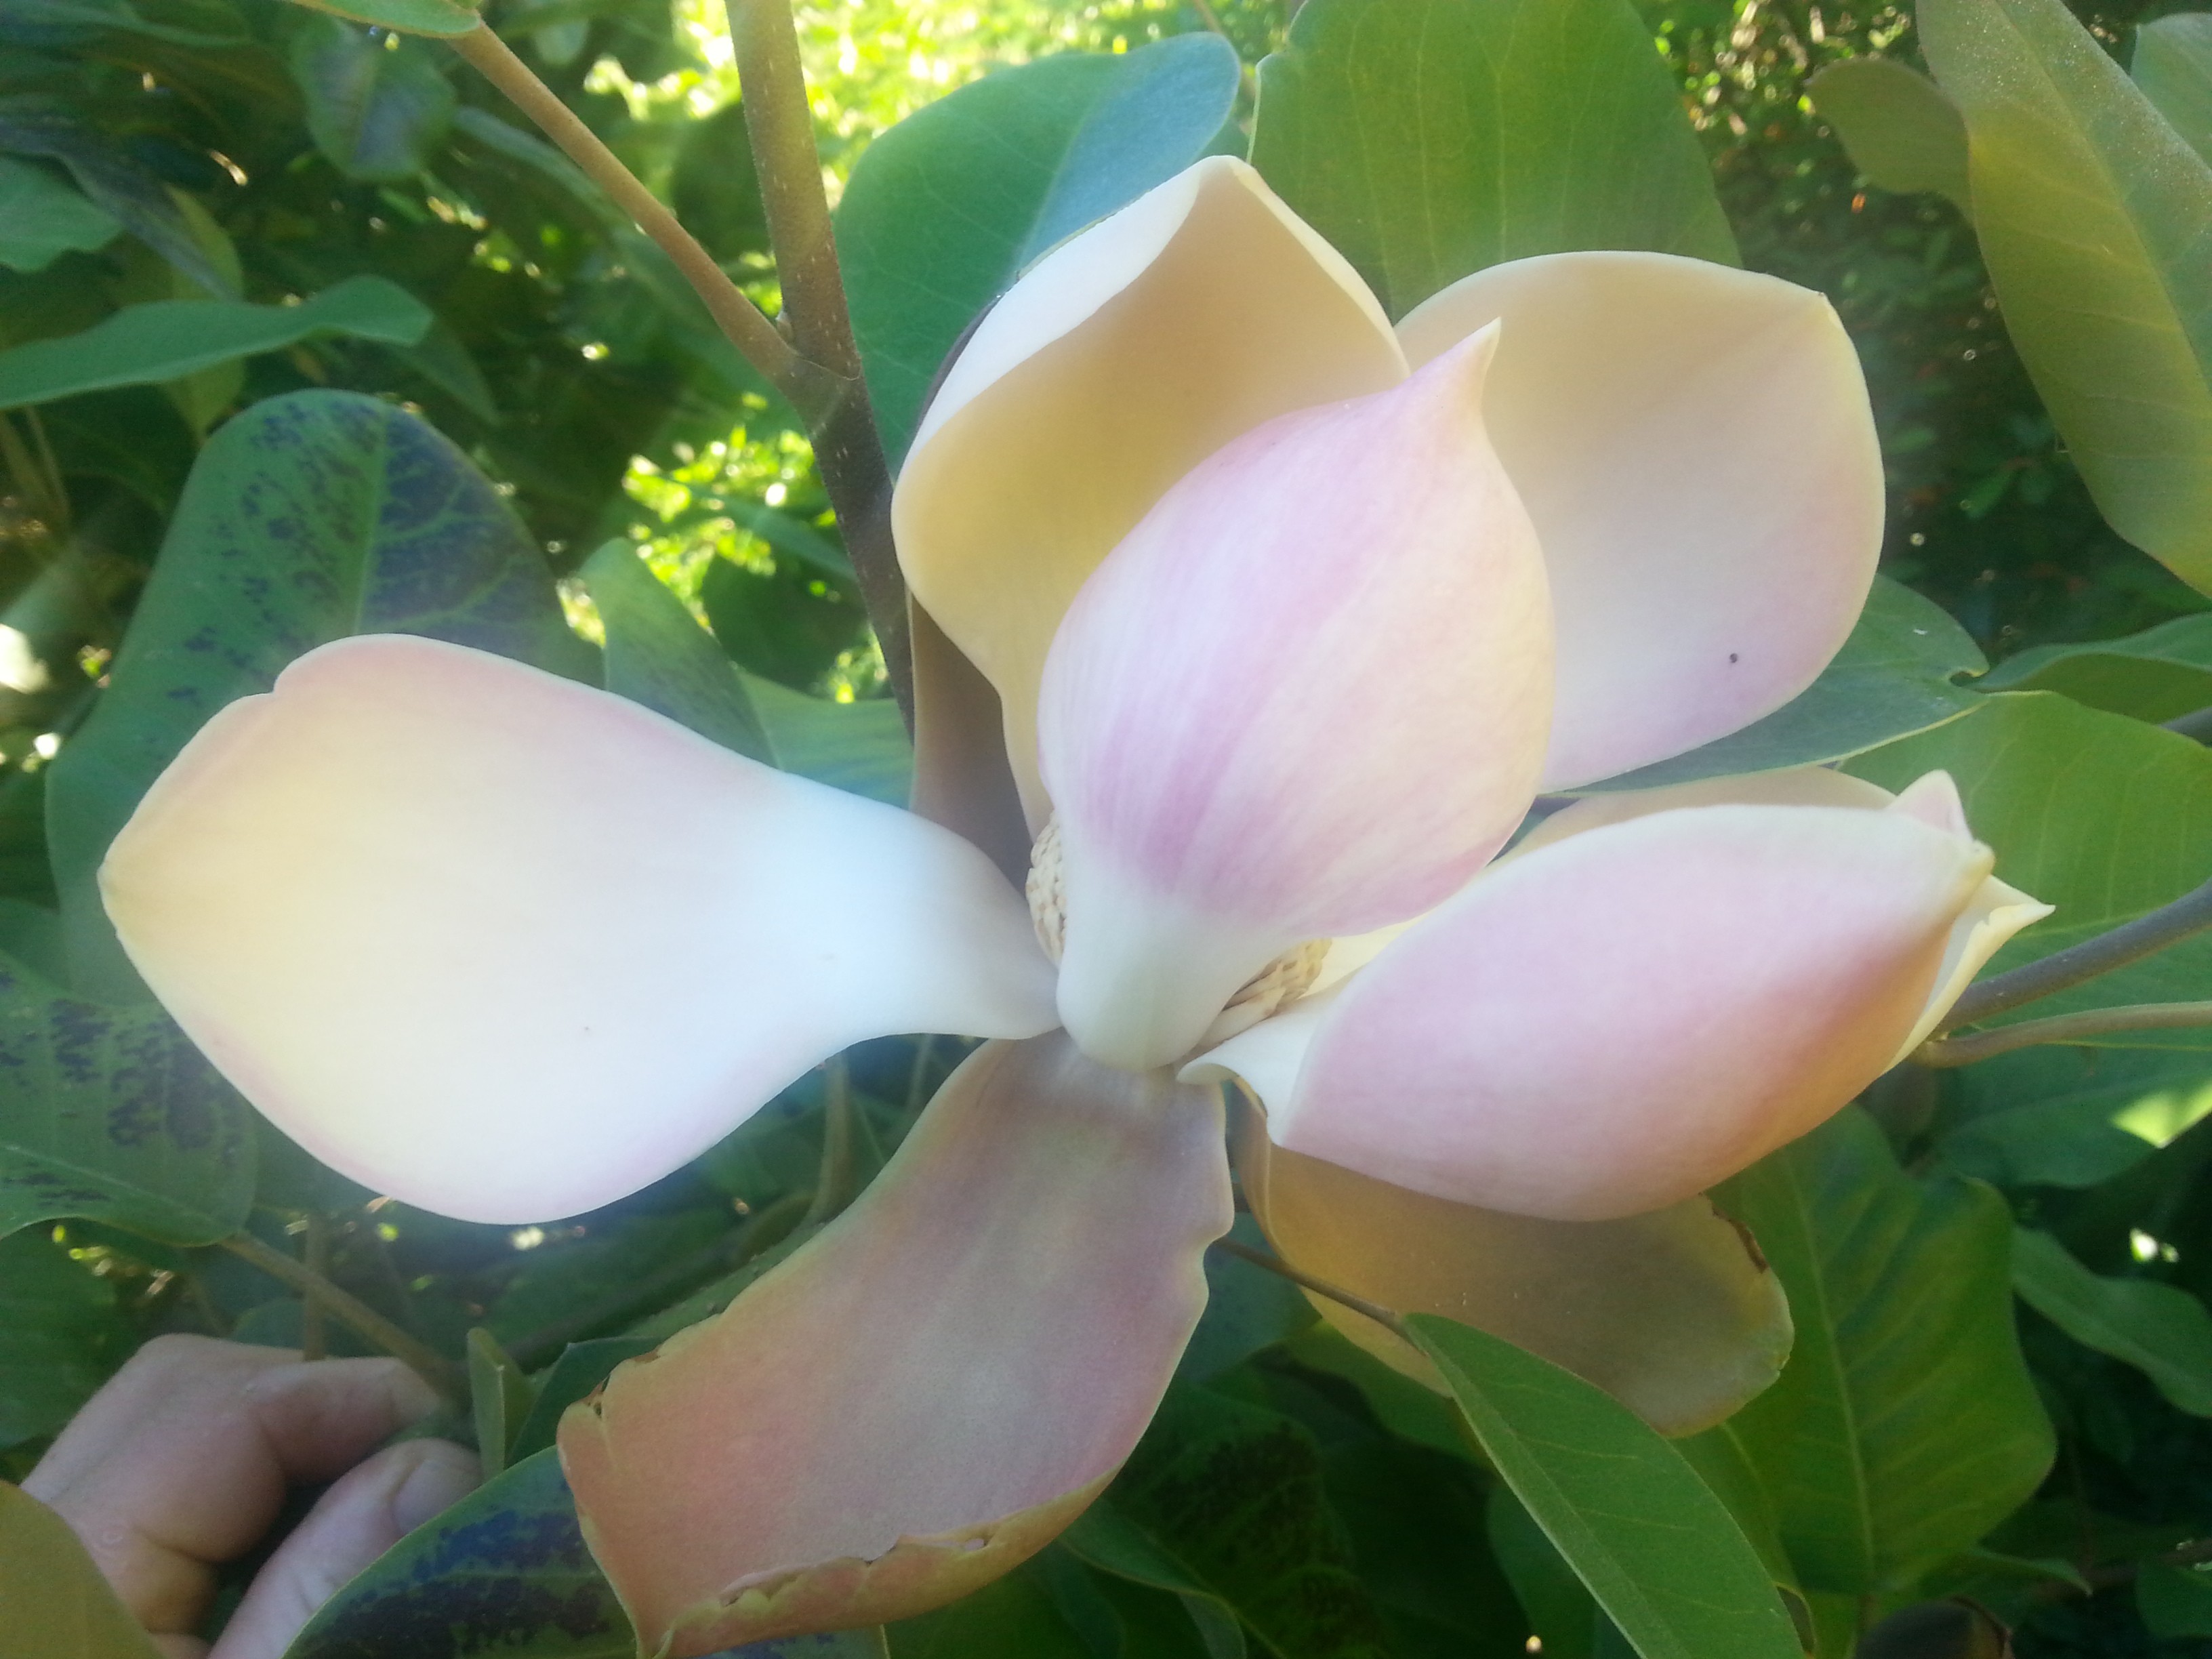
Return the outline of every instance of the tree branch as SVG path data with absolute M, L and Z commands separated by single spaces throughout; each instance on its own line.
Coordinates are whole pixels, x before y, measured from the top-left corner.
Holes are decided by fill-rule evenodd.
M 2108 932 L 2007 973 L 1971 985 L 1945 1018 L 1944 1031 L 1978 1022 L 2103 975 L 2212 927 L 2212 881 L 2170 903 Z
M 442 1358 L 423 1342 L 317 1273 L 249 1233 L 241 1232 L 219 1241 L 219 1244 L 312 1301 L 371 1343 L 407 1364 L 452 1405 L 465 1406 L 470 1395 L 463 1370 Z
M 1921 1066 L 1947 1067 L 1961 1066 L 2024 1047 L 2080 1042 L 2088 1036 L 2124 1031 L 2178 1029 L 2212 1025 L 2212 1000 L 2124 1006 L 2033 1020 L 1957 1036 L 1931 1039 L 1911 1056 Z

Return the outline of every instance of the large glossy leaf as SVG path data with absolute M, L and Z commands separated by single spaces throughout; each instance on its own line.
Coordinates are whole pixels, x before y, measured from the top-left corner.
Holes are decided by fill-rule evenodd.
M 1945 1168 L 2007 1188 L 2034 1184 L 2076 1188 L 2097 1185 L 2140 1162 L 2212 1113 L 2212 1057 L 2199 1053 L 2065 1046 L 2028 1048 L 1990 1059 L 1955 1073 L 1936 1150 Z
M 1297 12 L 1285 49 L 1264 61 L 1251 159 L 1270 184 L 1358 268 L 1395 318 L 1468 272 L 1511 258 L 1578 249 L 1649 249 L 1735 264 L 1735 241 L 1714 194 L 1709 167 L 1645 25 L 1626 0 L 1397 0 L 1383 8 L 1364 0 L 1311 0 Z
M 383 39 L 334 17 L 316 19 L 293 36 L 289 67 L 306 101 L 308 130 L 318 148 L 349 179 L 384 183 L 411 178 L 428 165 L 444 136 L 457 102 L 455 90 L 442 71 L 448 52 L 436 46 L 406 40 L 388 50 Z
M 64 252 L 98 250 L 120 232 L 119 222 L 76 189 L 31 163 L 0 156 L 0 264 L 21 272 L 40 271 Z
M 0 1659 L 160 1659 L 142 1626 L 123 1607 L 66 1522 L 40 1503 L 0 1480 Z
M 838 208 L 838 240 L 855 329 L 884 447 L 896 466 L 917 426 L 925 396 L 956 341 L 1024 268 L 1060 241 L 1172 176 L 1205 153 L 1229 116 L 1239 75 L 1235 52 L 1211 34 L 1171 38 L 1117 57 L 1066 54 L 1001 70 L 924 107 L 872 143 L 855 168 Z
M 1644 1659 L 1796 1659 L 1802 1650 L 1770 1575 L 1738 1524 L 1679 1450 L 1602 1390 L 1497 1338 L 1432 1315 L 1414 1315 L 1407 1322 L 1417 1341 L 1439 1369 L 1474 1433 L 1509 1486 Z
M 1893 790 L 1939 768 L 1954 777 L 1974 834 L 1995 849 L 2001 878 L 2057 908 L 2055 916 L 2014 938 L 1996 957 L 1990 971 L 2001 971 L 2069 945 L 2171 901 L 2212 877 L 2212 750 L 2174 732 L 2092 709 L 2050 692 L 1992 694 L 1968 718 L 1856 757 L 1844 769 Z M 2201 999 L 2212 978 L 2212 947 L 2202 937 L 1999 1018 L 1998 1022 L 2138 1002 Z M 2108 1040 L 2124 1046 L 2197 1047 L 2212 1040 L 2212 1033 L 2181 1030 L 2121 1034 Z
M 2172 1405 L 2196 1416 L 2212 1416 L 2212 1316 L 2199 1299 L 2181 1288 L 2147 1279 L 2103 1277 L 2090 1271 L 2048 1233 L 2022 1228 L 2015 1235 L 2013 1256 L 2014 1284 L 2022 1299 L 2081 1344 L 2142 1370 Z
M 0 1448 L 58 1431 L 129 1352 L 133 1335 L 117 1308 L 114 1284 L 71 1258 L 45 1229 L 27 1228 L 0 1241 Z
M 200 1245 L 229 1235 L 242 1224 L 252 1200 L 256 1170 L 248 1111 L 244 1103 L 157 1006 L 107 1006 L 65 996 L 18 964 L 0 958 L 0 1233 L 52 1218 L 83 1218 L 108 1222 L 172 1243 Z
M 2032 647 L 2008 659 L 1980 683 L 1984 690 L 2052 690 L 2094 708 L 2159 723 L 2212 705 L 2212 614 L 2181 617 L 2123 638 Z
M 1318 1449 L 1309 1431 L 1287 1417 L 1195 1387 L 1180 1383 L 1170 1390 L 1146 1436 L 1091 1516 L 1085 1516 L 1069 1534 L 1072 1546 L 1087 1559 L 1115 1572 L 1206 1599 L 1231 1610 L 1281 1659 L 1381 1659 L 1385 1652 L 1378 1615 L 1355 1574 L 1342 1525 L 1327 1505 Z
M 2201 155 L 2212 161 L 2212 13 L 2186 10 L 2160 18 L 2138 27 L 2130 68 L 2131 76 L 2163 117 Z
M 619 539 L 606 544 L 580 569 L 605 628 L 605 680 L 607 690 L 660 713 L 741 755 L 775 764 L 775 756 L 740 673 L 713 637 L 642 562 L 631 542 Z
M 1876 578 L 1864 610 L 1849 638 L 1814 684 L 1790 702 L 1734 734 L 1680 756 L 1604 781 L 1598 789 L 1643 787 L 1843 759 L 1909 734 L 1945 725 L 1977 708 L 1979 699 L 1958 680 L 1984 672 L 1986 660 L 1963 629 L 1936 604 L 1885 576 Z
M 2053 1456 L 2052 1434 L 2021 1356 L 2012 1319 L 2010 1212 L 1999 1194 L 1978 1183 L 1948 1179 L 1923 1184 L 1900 1173 L 1875 1125 L 1854 1109 L 1731 1181 L 1720 1199 L 1754 1231 L 1788 1290 L 1797 1328 L 1796 1347 L 1779 1381 L 1732 1419 L 1730 1429 L 1771 1497 L 1779 1534 L 1807 1589 L 1867 1596 L 1907 1590 L 1926 1571 L 1970 1546 L 2035 1490 Z
M 2198 587 L 2212 589 L 2212 167 L 2179 136 L 2059 0 L 1922 0 L 1917 18 L 1928 61 L 1967 125 L 1974 224 L 2009 334 L 2100 509 L 2117 531 Z
M 453 445 L 414 416 L 370 398 L 317 391 L 264 401 L 226 424 L 201 453 L 100 703 L 51 768 L 48 823 L 76 990 L 120 1002 L 144 996 L 101 913 L 92 878 L 109 842 L 150 783 L 209 715 L 235 697 L 267 690 L 286 664 L 312 647 L 357 632 L 410 632 L 491 650 L 583 679 L 598 678 L 591 649 L 568 634 L 542 555 L 494 489 Z
M 394 1547 L 324 1606 L 287 1651 L 287 1659 L 632 1659 L 638 1649 L 629 1623 L 584 1544 L 556 1453 L 548 1449 L 526 1457 Z M 733 1650 L 725 1659 L 882 1659 L 883 1636 L 873 1629 L 791 1638 Z
M 1821 70 L 1807 85 L 1817 113 L 1835 129 L 1858 171 L 1877 187 L 1899 192 L 1936 191 L 1966 211 L 1970 206 L 1966 131 L 1957 108 L 1931 81 L 1907 65 L 1890 59 L 1869 57 L 1846 59 Z
M 287 347 L 319 333 L 338 333 L 395 345 L 416 344 L 430 325 L 430 312 L 402 289 L 382 278 L 367 275 L 353 276 L 295 306 L 264 306 L 218 300 L 170 300 L 128 307 L 80 334 L 30 343 L 0 352 L 0 410 L 36 404 L 100 390 L 170 381 L 222 362 Z

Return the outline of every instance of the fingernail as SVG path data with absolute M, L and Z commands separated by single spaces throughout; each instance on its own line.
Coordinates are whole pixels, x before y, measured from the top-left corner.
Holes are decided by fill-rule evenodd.
M 472 1492 L 481 1480 L 480 1463 L 476 1455 L 458 1445 L 441 1440 L 431 1439 L 416 1443 L 422 1448 L 418 1463 L 392 1497 L 391 1510 L 395 1525 L 403 1534 L 423 1524 Z

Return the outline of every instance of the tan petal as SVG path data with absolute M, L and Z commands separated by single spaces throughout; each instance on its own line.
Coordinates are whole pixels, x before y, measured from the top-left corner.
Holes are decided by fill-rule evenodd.
M 1791 1346 L 1787 1301 L 1753 1240 L 1701 1197 L 1624 1220 L 1589 1223 L 1548 1221 L 1450 1203 L 1270 1146 L 1257 1112 L 1244 1112 L 1237 1139 L 1238 1167 L 1246 1195 L 1273 1246 L 1286 1260 L 1329 1282 L 1400 1312 L 1437 1313 L 1503 1337 L 1604 1388 L 1666 1434 L 1690 1434 L 1718 1421 L 1775 1379 Z M 1431 1363 L 1378 1324 L 1322 1296 L 1314 1305 L 1351 1340 L 1402 1372 L 1442 1391 Z
M 637 1626 L 645 1650 L 688 1656 L 783 1634 L 878 1622 L 928 1610 L 1008 1570 L 1069 1522 L 1125 1458 L 1152 1415 L 1206 1299 L 1201 1255 L 1231 1220 L 1218 1092 L 1096 1066 L 1059 1035 L 980 1048 L 940 1091 L 882 1176 L 823 1233 L 749 1289 L 727 1310 L 616 1371 L 603 1394 L 564 1417 L 559 1444 L 589 1541 Z
M 1379 306 L 1349 265 L 1282 205 L 1243 162 L 1217 156 L 1202 161 L 1048 254 L 985 316 L 927 412 L 895 491 L 892 521 L 902 564 L 919 601 L 999 690 L 1011 758 L 1033 832 L 1048 814 L 1035 763 L 1034 708 L 1045 653 L 1062 614 L 1087 575 L 1178 477 L 1232 438 L 1285 411 L 1381 390 L 1404 378 L 1405 361 Z

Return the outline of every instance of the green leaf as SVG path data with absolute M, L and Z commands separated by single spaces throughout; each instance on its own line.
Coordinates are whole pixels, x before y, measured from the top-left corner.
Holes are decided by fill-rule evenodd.
M 2162 623 L 2133 635 L 2107 641 L 2030 647 L 2005 660 L 1980 683 L 1984 690 L 2046 690 L 2057 692 L 2091 707 L 2151 722 L 2162 722 L 2212 705 L 2212 614 L 2199 614 Z
M 771 252 L 767 218 L 742 103 L 733 102 L 712 114 L 686 125 L 670 176 L 670 203 L 681 222 L 719 261 L 733 262 L 750 253 Z
M 1145 1583 L 1212 1597 L 1250 1630 L 1280 1659 L 1384 1659 L 1379 1617 L 1356 1576 L 1341 1523 L 1327 1505 L 1318 1449 L 1308 1431 L 1289 1418 L 1191 1385 L 1172 1385 L 1146 1435 L 1105 1495 L 1070 1534 L 1071 1547 L 1099 1565 Z
M 482 25 L 477 5 L 464 3 L 464 0 L 298 0 L 299 3 L 359 23 L 387 28 L 401 33 L 447 38 L 469 33 Z
M 885 1626 L 890 1659 L 1099 1659 L 1070 1626 L 1034 1574 L 1018 1571 L 933 1613 Z
M 54 159 L 65 166 L 87 198 L 120 222 L 126 230 L 211 295 L 235 297 L 238 289 L 233 274 L 222 268 L 203 244 L 201 228 L 194 224 L 191 198 L 170 189 L 138 161 L 117 137 L 86 123 L 69 108 L 41 100 L 0 100 L 0 151 Z
M 511 1449 L 535 1401 L 531 1382 L 489 1331 L 479 1327 L 468 1331 L 466 1345 L 472 1421 L 483 1474 L 488 1479 L 499 1474 L 512 1462 Z
M 2021 1298 L 2078 1342 L 2142 1370 L 2175 1407 L 2195 1415 L 2212 1417 L 2212 1315 L 2197 1297 L 2178 1287 L 2146 1279 L 2102 1277 L 2090 1271 L 2048 1233 L 2021 1228 L 2014 1233 L 2012 1282 Z
M 208 717 L 236 697 L 266 690 L 286 664 L 312 647 L 354 633 L 410 632 L 480 647 L 596 684 L 594 653 L 568 632 L 542 554 L 498 494 L 452 443 L 404 410 L 354 394 L 308 392 L 260 402 L 225 424 L 201 453 L 98 705 L 49 769 L 49 829 L 76 989 L 123 1002 L 145 995 L 104 920 L 93 879 L 108 844 L 149 785 Z
M 739 678 L 764 728 L 770 748 L 782 769 L 894 805 L 905 805 L 911 788 L 913 748 L 896 706 L 888 698 L 840 703 L 793 691 L 770 680 L 740 671 Z
M 1897 192 L 1933 191 L 1943 195 L 1965 211 L 1971 212 L 1966 129 L 1956 106 L 1933 82 L 1901 62 L 1864 56 L 1832 64 L 1811 78 L 1807 88 L 1819 116 L 1835 129 L 1856 167 L 1872 185 Z
M 141 1624 L 125 1610 L 68 1524 L 43 1504 L 4 1481 L 0 1481 L 0 1659 L 160 1659 Z
M 2212 161 L 2212 13 L 2180 11 L 2144 24 L 2137 28 L 2130 70 L 2132 79 L 2169 124 L 2201 155 Z
M 228 301 L 172 300 L 128 307 L 80 334 L 35 341 L 0 352 L 0 409 L 14 408 L 114 387 L 166 382 L 240 357 L 283 349 L 319 333 L 337 333 L 392 344 L 410 345 L 421 338 L 432 320 L 429 311 L 398 286 L 378 276 L 355 276 L 295 306 L 263 306 Z
M 1175 1595 L 1180 1599 L 1210 1659 L 1243 1659 L 1247 1648 L 1234 1609 L 1109 1503 L 1096 1504 L 1061 1535 L 1060 1545 L 1097 1570 Z
M 1431 1315 L 1413 1315 L 1406 1322 L 1416 1341 L 1437 1366 L 1473 1431 L 1504 1480 L 1643 1659 L 1799 1659 L 1801 1646 L 1768 1572 L 1729 1511 L 1675 1449 L 1611 1396 L 1562 1369 L 1488 1334 Z
M 2135 1600 L 2144 1623 L 2153 1636 L 2166 1640 L 2212 1637 L 2212 1563 L 2184 1566 L 2149 1559 L 2138 1565 Z
M 1996 850 L 1998 876 L 2058 908 L 2055 916 L 2018 936 L 1996 957 L 1990 971 L 2000 972 L 2074 944 L 2169 902 L 2212 878 L 2212 751 L 2179 734 L 2089 708 L 2046 691 L 1992 694 L 1967 718 L 1856 757 L 1844 769 L 1895 790 L 1933 769 L 1948 770 L 1957 782 L 1973 833 Z M 2212 943 L 2199 937 L 2139 963 L 1998 1017 L 1992 1024 L 2131 1003 L 2201 998 L 2212 976 Z M 2191 1048 L 2212 1042 L 2212 1032 L 2183 1030 L 2086 1039 L 2132 1047 Z
M 1273 187 L 1358 268 L 1395 318 L 1469 272 L 1512 258 L 1579 249 L 1651 249 L 1735 264 L 1739 258 L 1704 155 L 1681 106 L 1680 88 L 1655 51 L 1650 31 L 1626 0 L 1311 0 L 1297 12 L 1285 49 L 1263 61 L 1251 159 Z
M 1738 1413 L 1729 1425 L 1772 1499 L 1778 1534 L 1807 1590 L 1871 1596 L 1906 1591 L 1929 1569 L 1968 1547 L 2032 1493 L 2053 1459 L 2053 1436 L 2019 1351 L 2011 1305 L 2011 1216 L 2002 1197 L 1980 1183 L 1947 1179 L 1923 1184 L 1902 1175 L 1873 1122 L 1854 1108 L 1728 1182 L 1716 1199 L 1753 1231 L 1789 1292 L 1797 1343 L 1778 1382 Z
M 1939 82 L 1960 108 L 1970 136 L 1974 225 L 2008 333 L 2098 507 L 2116 531 L 2200 589 L 2212 589 L 2212 167 L 2183 140 L 2059 0 L 1923 0 L 1917 15 L 1923 46 Z
M 65 252 L 97 250 L 121 232 L 118 220 L 81 193 L 33 164 L 0 156 L 0 264 L 25 274 L 41 270 Z
M 117 1308 L 114 1285 L 78 1262 L 42 1228 L 27 1228 L 0 1240 L 0 1449 L 53 1433 L 70 1419 L 133 1346 L 133 1334 Z
M 444 49 L 400 38 L 390 43 L 333 16 L 313 19 L 295 34 L 290 49 L 290 70 L 306 101 L 307 126 L 318 149 L 348 179 L 367 182 L 391 182 L 413 178 L 429 164 L 444 137 L 457 105 L 457 94 L 443 72 Z
M 2199 1053 L 2067 1046 L 2040 1047 L 1995 1057 L 1955 1073 L 1949 1122 L 1936 1147 L 1945 1169 L 2008 1188 L 2029 1184 L 2077 1188 L 2098 1185 L 2138 1163 L 2212 1113 L 2212 1059 Z
M 1226 1372 L 1258 1352 L 1287 1340 L 1312 1328 L 1319 1317 L 1304 1292 L 1277 1273 L 1223 1251 L 1209 1251 L 1203 1261 L 1209 1293 L 1198 1325 L 1177 1368 L 1178 1376 L 1198 1382 Z M 1239 1215 L 1230 1236 L 1250 1248 L 1266 1249 L 1264 1237 L 1250 1215 Z
M 255 1171 L 248 1109 L 158 1006 L 111 1007 L 66 997 L 16 965 L 0 958 L 0 1234 L 49 1218 L 82 1218 L 103 1221 L 175 1244 L 204 1244 L 238 1231 L 251 1205 Z
M 510 1460 L 516 1462 L 554 1445 L 559 1419 L 568 1406 L 593 1392 L 621 1361 L 650 1351 L 657 1345 L 649 1340 L 629 1337 L 612 1337 L 568 1344 L 554 1364 L 535 1379 L 535 1400 L 513 1435 L 509 1450 Z
M 653 574 L 629 540 L 618 538 L 605 544 L 580 569 L 605 627 L 605 672 L 606 690 L 653 709 L 741 755 L 774 765 L 776 758 L 745 683 L 715 640 Z
M 325 1603 L 287 1651 L 288 1659 L 634 1659 L 637 1644 L 628 1620 L 584 1543 L 556 1452 L 548 1449 L 519 1462 L 430 1522 L 408 1534 Z M 721 1659 L 882 1659 L 880 1632 L 869 1630 L 787 1638 L 736 1649 Z
M 1740 731 L 1696 750 L 1604 781 L 1598 789 L 1638 788 L 1844 759 L 1910 734 L 1942 726 L 1978 708 L 1979 695 L 1956 684 L 1958 677 L 1982 674 L 1986 662 L 1971 638 L 1941 607 L 1900 584 L 1879 575 L 1850 635 L 1814 684 L 1790 702 Z
M 1202 33 L 1175 37 L 1117 56 L 1066 53 L 996 72 L 922 108 L 872 142 L 854 170 L 837 210 L 838 241 L 854 325 L 886 453 L 895 466 L 905 453 L 939 368 L 969 325 L 1027 266 L 1060 241 L 1163 182 L 1204 155 L 1228 118 L 1240 75 L 1235 52 L 1220 39 Z

